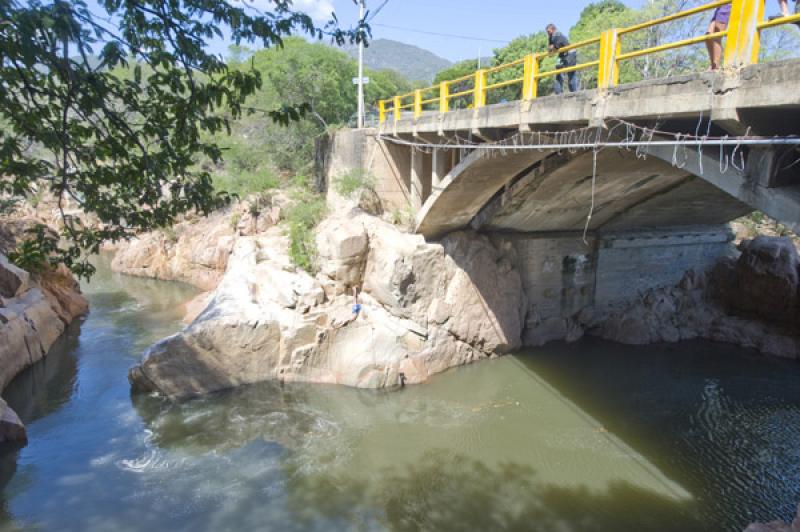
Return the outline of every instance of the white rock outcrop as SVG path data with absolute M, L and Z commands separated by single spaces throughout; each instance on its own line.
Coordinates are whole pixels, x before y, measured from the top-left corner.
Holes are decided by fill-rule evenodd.
M 227 268 L 228 261 L 238 238 L 263 234 L 279 222 L 283 206 L 287 200 L 277 193 L 274 197 L 253 197 L 226 210 L 216 212 L 207 217 L 191 215 L 168 230 L 160 230 L 144 233 L 129 241 L 118 243 L 107 248 L 116 252 L 111 267 L 113 271 L 133 276 L 185 282 L 206 291 L 212 291 L 218 286 Z
M 288 243 L 277 228 L 262 236 L 238 238 L 223 278 L 206 308 L 187 329 L 152 346 L 140 365 L 131 370 L 130 379 L 134 390 L 158 392 L 176 400 L 268 379 L 337 384 L 366 388 L 380 388 L 420 382 L 448 368 L 520 348 L 526 303 L 519 276 L 511 268 L 512 260 L 485 238 L 463 232 L 448 236 L 439 244 L 426 244 L 421 237 L 405 234 L 389 224 L 364 214 L 327 220 L 319 229 L 318 236 L 323 263 L 316 279 L 292 266 L 286 254 Z M 344 295 L 349 287 L 363 287 L 361 314 L 353 320 L 351 296 Z

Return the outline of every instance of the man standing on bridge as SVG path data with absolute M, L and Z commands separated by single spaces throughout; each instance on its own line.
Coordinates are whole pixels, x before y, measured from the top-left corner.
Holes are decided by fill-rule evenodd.
M 553 53 L 565 47 L 569 46 L 569 40 L 560 32 L 559 32 L 554 24 L 550 24 L 545 28 L 549 37 L 549 51 Z M 559 69 L 576 66 L 577 64 L 577 54 L 575 50 L 559 53 L 559 59 L 557 67 Z M 569 88 L 570 92 L 576 92 L 578 88 L 578 79 L 576 71 L 571 71 L 567 74 Z M 557 74 L 554 87 L 556 95 L 563 93 L 563 85 L 564 79 L 563 74 Z

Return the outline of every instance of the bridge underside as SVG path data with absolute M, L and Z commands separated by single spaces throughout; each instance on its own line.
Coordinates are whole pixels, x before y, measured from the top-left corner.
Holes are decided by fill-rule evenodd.
M 608 149 L 598 152 L 596 162 L 591 151 L 576 154 L 530 152 L 508 157 L 487 159 L 476 154 L 475 161 L 468 161 L 463 173 L 453 174 L 428 198 L 418 218 L 418 231 L 430 238 L 467 226 L 493 231 L 536 232 L 567 232 L 584 230 L 591 209 L 590 231 L 621 231 L 667 227 L 723 224 L 750 212 L 754 209 L 707 182 L 654 157 L 641 159 L 633 152 Z

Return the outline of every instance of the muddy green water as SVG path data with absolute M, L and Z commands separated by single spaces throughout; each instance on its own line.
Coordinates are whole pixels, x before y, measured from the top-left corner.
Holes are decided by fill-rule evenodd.
M 448 372 L 428 384 L 393 392 L 362 391 L 335 387 L 264 384 L 174 406 L 151 397 L 131 399 L 125 374 L 149 343 L 180 328 L 181 303 L 194 292 L 183 285 L 116 276 L 103 267 L 86 289 L 93 311 L 83 323 L 72 326 L 47 359 L 15 380 L 4 395 L 28 424 L 30 444 L 20 451 L 0 450 L 0 530 L 68 531 L 415 530 L 665 531 L 677 530 L 741 530 L 753 519 L 789 518 L 800 497 L 800 365 L 761 357 L 739 349 L 702 343 L 632 349 L 594 341 L 545 348 Z

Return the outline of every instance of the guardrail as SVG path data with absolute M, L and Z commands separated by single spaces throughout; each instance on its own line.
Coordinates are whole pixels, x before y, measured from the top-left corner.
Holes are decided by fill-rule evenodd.
M 624 61 L 652 54 L 718 39 L 726 39 L 724 58 L 724 68 L 739 67 L 757 63 L 760 44 L 760 34 L 762 30 L 785 24 L 800 22 L 800 14 L 764 21 L 765 0 L 720 0 L 664 17 L 625 28 L 606 30 L 601 36 L 570 45 L 552 53 L 548 52 L 531 54 L 512 62 L 485 69 L 481 69 L 470 75 L 389 99 L 378 101 L 380 123 L 384 124 L 391 113 L 396 123 L 402 118 L 404 110 L 412 111 L 415 120 L 423 114 L 425 106 L 436 106 L 441 114 L 450 112 L 451 100 L 469 98 L 473 108 L 486 107 L 489 92 L 506 87 L 521 85 L 522 100 L 532 100 L 538 97 L 538 84 L 541 79 L 593 68 L 598 68 L 598 88 L 602 90 L 618 85 L 620 64 Z M 727 30 L 712 34 L 707 34 L 649 48 L 623 52 L 624 37 L 632 33 L 709 11 L 727 5 L 732 5 L 731 16 Z M 543 72 L 540 63 L 546 57 L 565 52 L 582 49 L 599 44 L 599 55 L 597 59 L 572 66 Z M 491 75 L 522 66 L 522 76 L 491 84 Z M 451 88 L 468 83 L 472 87 L 453 92 Z

